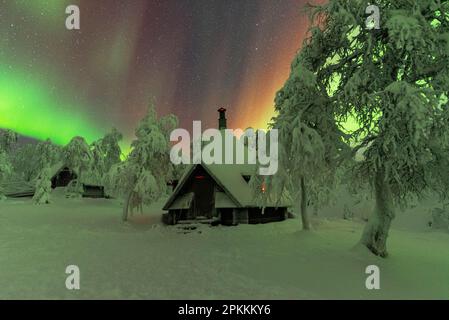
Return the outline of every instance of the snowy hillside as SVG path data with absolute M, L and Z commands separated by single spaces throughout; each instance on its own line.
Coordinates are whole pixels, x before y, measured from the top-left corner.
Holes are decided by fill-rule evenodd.
M 449 299 L 449 257 L 447 250 L 449 233 L 433 231 L 426 225 L 429 217 L 425 210 L 415 210 L 400 214 L 391 232 L 389 247 L 391 255 L 388 259 L 377 258 L 361 248 L 353 248 L 360 238 L 363 222 L 357 218 L 352 221 L 342 219 L 339 211 L 332 217 L 314 218 L 315 232 L 300 232 L 299 219 L 263 225 L 241 225 L 237 227 L 211 227 L 203 225 L 194 230 L 182 230 L 180 226 L 168 227 L 160 225 L 161 203 L 146 209 L 144 215 L 136 215 L 126 224 L 121 222 L 121 207 L 116 200 L 65 199 L 62 194 L 53 196 L 54 204 L 37 206 L 29 200 L 8 200 L 0 204 L 0 298 L 75 299 L 83 298 L 168 299 L 318 299 L 340 298 L 361 299 L 424 298 Z M 368 291 L 365 287 L 365 267 L 372 264 L 379 265 L 381 272 L 381 291 Z M 81 291 L 70 291 L 65 288 L 65 267 L 72 264 L 79 266 L 81 273 Z

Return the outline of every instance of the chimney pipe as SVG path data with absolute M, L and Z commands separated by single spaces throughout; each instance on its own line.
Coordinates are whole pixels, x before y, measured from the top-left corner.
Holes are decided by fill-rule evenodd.
M 219 130 L 226 130 L 227 128 L 226 110 L 226 109 L 222 107 L 218 109 L 219 115 Z

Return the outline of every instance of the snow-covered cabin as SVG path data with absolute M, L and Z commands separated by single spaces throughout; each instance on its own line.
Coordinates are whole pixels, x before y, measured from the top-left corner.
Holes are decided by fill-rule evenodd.
M 234 225 L 240 223 L 248 224 L 262 223 L 285 220 L 288 216 L 288 209 L 291 205 L 287 195 L 279 202 L 269 204 L 263 209 L 257 204 L 250 183 L 251 176 L 255 169 L 256 165 L 215 165 L 197 164 L 189 167 L 179 182 L 173 193 L 166 203 L 163 209 L 169 211 L 164 220 L 169 224 L 175 224 L 182 221 L 204 220 L 215 221 L 225 225 Z
M 52 187 L 54 189 L 60 187 L 66 187 L 73 183 L 83 183 L 83 197 L 92 198 L 105 198 L 105 192 L 104 187 L 100 181 L 89 174 L 83 174 L 81 178 L 79 177 L 79 173 L 74 169 L 67 166 L 60 162 L 50 168 L 50 172 Z
M 217 164 L 209 165 L 202 163 L 189 166 L 180 180 L 175 183 L 175 189 L 163 209 L 169 212 L 164 217 L 164 221 L 169 224 L 175 224 L 183 221 L 202 220 L 220 223 L 227 225 L 234 225 L 240 223 L 261 223 L 285 220 L 288 216 L 288 209 L 292 204 L 286 192 L 276 203 L 266 203 L 264 209 L 259 206 L 249 181 L 257 169 L 257 165 L 245 164 Z M 226 109 L 220 107 L 218 111 L 220 115 L 219 120 L 219 130 L 226 130 Z
M 72 169 L 62 163 L 58 163 L 50 168 L 50 172 L 52 188 L 53 189 L 60 187 L 67 187 L 70 183 L 71 182 L 77 179 L 78 179 L 78 174 Z

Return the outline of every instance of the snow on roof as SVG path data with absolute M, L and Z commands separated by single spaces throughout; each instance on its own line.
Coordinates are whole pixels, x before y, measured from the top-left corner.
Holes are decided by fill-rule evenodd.
M 166 210 L 174 209 L 173 206 L 184 185 L 197 167 L 198 166 L 202 166 L 205 170 L 223 190 L 225 195 L 216 195 L 216 207 L 224 208 L 225 204 L 229 208 L 233 208 L 258 207 L 249 183 L 245 181 L 244 176 L 250 176 L 256 173 L 257 167 L 256 165 L 241 164 L 243 165 L 235 164 L 231 165 L 227 164 L 217 164 L 209 165 L 202 163 L 203 164 L 192 165 L 188 168 L 180 180 L 178 185 L 171 196 L 168 200 L 163 209 Z M 268 204 L 271 206 L 284 207 L 291 206 L 288 196 L 284 194 L 281 201 L 277 204 L 273 203 Z
M 254 206 L 253 195 L 251 188 L 242 175 L 251 175 L 256 172 L 257 167 L 254 165 L 216 165 L 202 165 L 205 169 L 223 189 L 228 196 L 240 207 Z
M 219 195 L 215 205 L 217 208 L 217 201 L 219 206 L 228 205 L 232 207 L 242 208 L 249 207 L 258 207 L 257 201 L 254 197 L 254 193 L 249 183 L 245 180 L 244 176 L 252 176 L 257 173 L 258 166 L 254 164 L 215 164 L 209 165 L 203 163 L 189 166 L 184 173 L 170 198 L 168 200 L 163 209 L 167 210 L 171 209 L 174 202 L 181 191 L 184 185 L 193 173 L 197 166 L 201 165 L 206 171 L 223 190 L 228 199 L 223 198 Z M 237 152 L 243 148 L 244 161 L 248 162 L 251 152 L 256 152 L 247 147 L 250 142 L 244 139 L 232 136 L 233 143 L 231 155 L 234 163 L 237 162 Z M 275 203 L 272 201 L 268 201 L 267 206 L 274 207 L 290 207 L 292 204 L 288 192 L 284 192 L 280 200 Z M 222 148 L 222 159 L 223 163 L 227 162 L 226 156 L 227 148 Z M 222 146 L 226 145 L 226 135 L 222 135 Z M 243 142 L 238 148 L 237 140 Z M 203 147 L 210 142 L 203 142 Z
M 66 168 L 73 172 L 74 174 L 78 175 L 78 171 L 77 173 L 75 169 L 70 168 L 61 161 L 57 162 L 57 163 L 50 167 L 49 172 L 51 178 L 52 178 L 58 174 Z
M 191 206 L 192 200 L 193 202 L 194 194 L 192 193 L 187 193 L 185 194 L 180 196 L 175 199 L 170 208 L 173 210 L 185 209 L 189 209 Z
M 219 209 L 222 208 L 236 208 L 237 206 L 229 197 L 225 192 L 217 192 L 219 191 L 215 192 L 215 207 Z
M 52 178 L 59 174 L 62 171 L 67 168 L 68 169 L 72 172 L 79 178 L 79 174 L 78 170 L 70 167 L 64 164 L 65 163 L 61 161 L 50 167 L 50 177 Z M 84 185 L 95 186 L 101 186 L 103 185 L 94 175 L 89 172 L 84 172 L 81 177 L 80 179 Z
M 18 179 L 16 180 L 12 180 L 6 181 L 0 184 L 0 188 L 7 197 L 11 197 L 29 195 L 33 195 L 35 190 L 35 186 L 33 182 L 28 182 L 22 179 Z

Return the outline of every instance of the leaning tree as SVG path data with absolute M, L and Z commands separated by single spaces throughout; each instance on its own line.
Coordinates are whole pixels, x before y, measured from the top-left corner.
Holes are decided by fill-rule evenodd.
M 327 91 L 331 112 L 340 125 L 350 123 L 355 129 L 350 133 L 353 149 L 363 155 L 363 160 L 358 162 L 355 169 L 359 178 L 367 180 L 373 188 L 376 208 L 365 229 L 361 242 L 375 254 L 384 257 L 388 256 L 386 244 L 391 223 L 395 216 L 395 206 L 406 205 L 411 197 L 422 196 L 430 188 L 445 188 L 444 179 L 439 178 L 436 171 L 441 167 L 441 159 L 447 159 L 449 76 L 449 0 L 377 0 L 376 4 L 380 14 L 377 21 L 370 19 L 366 13 L 370 1 L 352 0 L 330 0 L 325 4 L 311 8 L 312 26 L 310 35 L 301 51 L 304 70 L 296 69 L 305 74 L 312 73 L 319 88 Z

